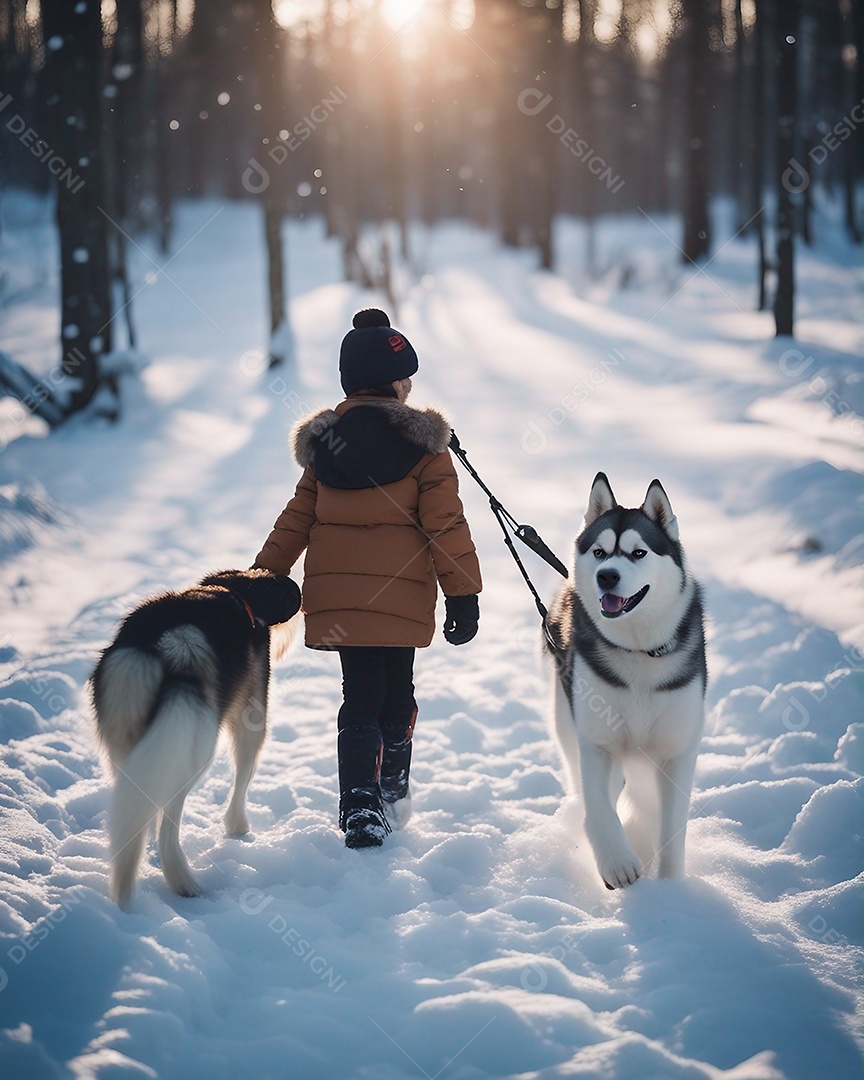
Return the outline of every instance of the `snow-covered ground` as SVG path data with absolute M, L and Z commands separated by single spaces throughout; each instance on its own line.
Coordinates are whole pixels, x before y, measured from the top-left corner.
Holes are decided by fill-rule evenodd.
M 476 465 L 510 509 L 566 558 L 595 472 L 603 468 L 622 502 L 638 504 L 655 474 L 669 491 L 693 567 L 706 586 L 710 623 L 709 715 L 691 814 L 686 881 L 645 881 L 611 894 L 597 878 L 545 719 L 550 674 L 540 654 L 536 613 L 481 495 L 466 476 L 462 490 L 484 568 L 481 635 L 465 648 L 436 643 L 419 655 L 414 820 L 377 852 L 348 852 L 336 827 L 335 714 L 339 698 L 338 659 L 297 648 L 275 672 L 269 740 L 251 794 L 252 836 L 226 839 L 220 823 L 231 774 L 224 754 L 188 801 L 182 841 L 208 892 L 195 901 L 172 896 L 151 860 L 129 913 L 107 899 L 105 816 L 109 792 L 94 748 L 84 682 L 121 616 L 139 599 L 165 586 L 185 587 L 210 568 L 249 565 L 299 474 L 285 447 L 289 428 L 300 414 L 338 399 L 337 347 L 355 309 L 383 299 L 339 282 L 339 252 L 316 221 L 287 226 L 296 368 L 263 372 L 264 318 L 259 218 L 254 206 L 183 205 L 170 278 L 135 251 L 136 318 L 149 366 L 125 383 L 122 423 L 74 421 L 48 438 L 0 402 L 0 546 L 0 1076 L 16 1079 L 113 1077 L 428 1080 L 576 1076 L 628 1080 L 860 1077 L 864 767 L 864 441 L 860 277 L 831 219 L 819 218 L 816 250 L 800 255 L 797 341 L 775 341 L 771 315 L 753 313 L 753 246 L 736 239 L 702 272 L 680 267 L 671 220 L 603 223 L 598 234 L 599 282 L 583 274 L 584 234 L 575 222 L 560 225 L 560 276 L 535 272 L 530 254 L 502 251 L 488 235 L 457 225 L 414 233 L 414 275 L 403 274 L 397 322 L 422 359 L 413 401 L 443 406 Z M 47 207 L 22 199 L 2 227 L 6 295 L 0 348 L 47 375 L 55 362 L 56 284 Z M 557 586 L 554 572 L 527 556 L 545 595 Z

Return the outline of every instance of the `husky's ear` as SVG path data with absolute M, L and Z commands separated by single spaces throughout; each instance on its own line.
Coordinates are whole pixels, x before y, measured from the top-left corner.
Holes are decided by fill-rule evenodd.
M 677 541 L 679 537 L 678 523 L 667 495 L 659 480 L 654 479 L 649 486 L 644 502 L 641 508 L 645 514 L 659 525 L 673 541 Z
M 605 473 L 598 472 L 593 482 L 589 498 L 588 507 L 585 516 L 585 527 L 590 526 L 599 516 L 619 505 L 612 491 Z

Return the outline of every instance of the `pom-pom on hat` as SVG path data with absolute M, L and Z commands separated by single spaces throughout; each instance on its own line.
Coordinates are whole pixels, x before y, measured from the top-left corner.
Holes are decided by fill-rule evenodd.
M 343 338 L 340 354 L 340 371 L 342 388 L 347 396 L 361 389 L 377 388 L 411 376 L 418 370 L 418 361 L 415 351 L 405 336 L 392 327 L 386 313 L 376 307 L 358 311 L 353 318 L 353 329 Z

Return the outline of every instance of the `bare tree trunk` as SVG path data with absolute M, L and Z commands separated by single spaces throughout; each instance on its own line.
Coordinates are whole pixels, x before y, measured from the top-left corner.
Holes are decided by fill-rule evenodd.
M 750 189 L 752 178 L 748 173 L 747 160 L 752 153 L 752 125 L 749 121 L 749 96 L 752 91 L 752 81 L 749 77 L 752 65 L 748 64 L 748 51 L 742 11 L 742 0 L 735 0 L 734 18 L 735 32 L 734 58 L 735 72 L 735 122 L 733 138 L 734 142 L 734 189 L 737 205 L 739 230 L 743 228 L 754 212 Z
M 138 211 L 141 195 L 140 159 L 141 103 L 141 89 L 143 74 L 143 16 L 141 0 L 116 0 L 117 28 L 111 60 L 114 91 L 113 105 L 114 113 L 113 167 L 116 180 L 114 202 L 119 218 L 128 222 Z
M 594 52 L 594 23 L 596 12 L 596 0 L 577 0 L 579 15 L 579 35 L 576 54 L 576 104 L 582 118 L 582 131 L 585 142 L 592 149 L 595 145 L 593 78 Z M 586 230 L 586 272 L 591 278 L 597 275 L 596 257 L 595 202 L 596 185 L 593 177 L 586 168 L 579 171 L 581 195 L 579 203 Z
M 813 122 L 811 110 L 818 99 L 816 86 L 818 45 L 817 19 L 808 0 L 798 0 L 801 5 L 799 13 L 797 40 L 796 80 L 798 105 L 796 109 L 796 145 L 800 135 L 807 134 L 806 146 L 815 146 L 821 137 L 817 127 Z M 796 211 L 793 215 L 796 233 L 807 247 L 812 245 L 813 231 L 813 199 L 815 180 L 811 180 L 800 189 L 796 188 L 793 194 Z
M 186 176 L 178 176 L 179 157 L 174 148 L 179 140 L 170 127 L 172 102 L 179 105 L 183 98 L 190 98 L 190 86 L 194 78 L 187 76 L 182 87 L 177 79 L 178 68 L 176 54 L 178 27 L 178 0 L 169 0 L 158 8 L 149 3 L 145 9 L 150 25 L 144 39 L 146 47 L 146 61 L 143 73 L 143 112 L 148 132 L 149 166 L 147 177 L 147 226 L 154 232 L 158 250 L 166 256 L 170 248 L 174 225 L 173 198 L 187 182 Z M 197 160 L 195 141 L 198 128 L 194 124 L 183 133 L 182 140 L 188 157 Z
M 287 360 L 288 344 L 288 318 L 286 302 L 285 259 L 282 226 L 285 210 L 285 181 L 281 165 L 270 171 L 270 180 L 262 194 L 266 253 L 270 326 L 269 363 L 272 368 Z M 285 110 L 282 73 L 282 55 L 272 8 L 272 0 L 255 0 L 254 71 L 257 78 L 261 140 L 273 143 L 285 123 L 283 117 Z
M 858 218 L 855 198 L 856 186 L 864 171 L 864 150 L 859 132 L 858 137 L 849 138 L 844 149 L 844 213 L 847 230 L 853 243 L 860 244 L 864 238 Z M 847 76 L 851 85 L 851 95 L 856 103 L 864 100 L 864 0 L 852 0 L 851 9 L 851 20 L 844 19 L 844 25 L 851 21 L 848 44 L 853 45 L 855 58 L 853 71 Z
M 512 114 L 515 95 L 513 83 L 506 75 L 502 79 L 497 105 L 497 133 L 496 144 L 499 154 L 498 169 L 500 180 L 500 236 L 503 244 L 514 248 L 520 246 L 522 190 L 525 155 L 525 134 L 531 134 L 526 125 L 526 118 L 520 113 Z
M 859 245 L 864 237 L 858 222 L 855 195 L 857 180 L 856 158 L 858 151 L 855 140 L 849 138 L 844 155 L 844 215 L 847 231 L 852 242 Z
M 682 0 L 687 40 L 688 85 L 687 120 L 687 174 L 684 213 L 683 259 L 693 263 L 708 255 L 711 245 L 711 232 L 709 212 L 710 185 L 709 181 L 708 138 L 709 86 L 711 57 L 709 45 L 710 5 L 703 0 Z
M 141 150 L 140 145 L 143 62 L 142 45 L 143 23 L 141 0 L 117 0 L 117 28 L 111 60 L 113 96 L 113 115 L 107 129 L 110 136 L 111 155 L 109 205 L 112 218 L 123 227 L 111 230 L 109 247 L 112 280 L 120 286 L 129 347 L 136 349 L 136 335 L 133 318 L 125 232 L 141 224 L 138 214 L 141 203 Z
M 405 260 L 409 260 L 409 240 L 406 213 L 405 185 L 406 181 L 404 97 L 403 88 L 405 77 L 401 52 L 398 47 L 386 48 L 381 58 L 381 78 L 385 88 L 382 123 L 388 163 L 385 180 L 388 191 L 386 214 L 394 220 L 398 230 L 400 255 Z
M 172 183 L 172 157 L 170 147 L 168 104 L 171 87 L 170 81 L 174 70 L 174 56 L 160 56 L 157 61 L 154 76 L 155 171 L 154 184 L 157 208 L 157 244 L 160 252 L 165 256 L 170 249 L 173 226 Z
M 532 132 L 532 152 L 528 163 L 526 199 L 523 212 L 528 226 L 531 245 L 537 249 L 540 265 L 543 269 L 550 270 L 554 268 L 553 232 L 558 154 L 558 145 L 544 125 L 536 122 Z
M 522 215 L 528 228 L 531 243 L 537 250 L 541 268 L 548 270 L 554 269 L 554 222 L 558 190 L 559 144 L 548 126 L 545 111 L 542 116 L 519 118 L 530 122 L 530 129 L 526 129 L 528 155 Z M 563 55 L 564 43 L 561 19 L 563 8 L 562 3 L 556 11 L 541 6 L 530 22 L 530 38 L 527 44 L 527 63 L 525 69 L 544 73 L 542 79 L 534 83 L 535 87 L 551 97 L 550 116 L 564 109 Z
M 793 335 L 794 311 L 794 209 L 789 184 L 782 179 L 795 153 L 795 141 L 797 114 L 797 68 L 799 25 L 799 0 L 783 0 L 778 4 L 777 23 L 774 29 L 774 54 L 776 62 L 778 101 L 777 146 L 777 173 L 780 178 L 777 185 L 777 286 L 774 310 L 777 337 Z
M 758 311 L 764 311 L 767 307 L 766 281 L 768 268 L 765 237 L 764 191 L 765 185 L 764 147 L 765 133 L 765 79 L 766 21 L 768 0 L 757 0 L 754 51 L 753 102 L 753 183 L 755 200 L 758 210 L 755 221 L 758 247 Z
M 357 131 L 356 116 L 349 111 L 338 114 L 329 122 L 334 125 L 337 141 L 330 148 L 332 163 L 329 168 L 328 198 L 330 202 L 333 231 L 342 239 L 342 265 L 345 280 L 358 282 L 365 288 L 373 288 L 372 279 L 361 258 L 359 251 L 360 229 L 360 215 L 358 207 L 358 187 L 360 182 L 359 151 L 358 143 L 364 134 Z M 331 62 L 346 84 L 356 82 L 359 65 L 352 48 L 350 36 L 351 28 L 350 23 L 343 34 L 332 33 Z
M 523 37 L 510 43 L 507 63 L 497 65 L 490 86 L 490 96 L 494 107 L 493 140 L 496 157 L 495 169 L 498 180 L 498 225 L 501 242 L 508 247 L 519 247 L 523 238 L 523 209 L 526 168 L 529 158 L 533 124 L 544 122 L 524 113 L 517 104 L 519 94 L 529 83 L 522 74 L 525 45 Z M 494 0 L 480 0 L 476 5 L 478 34 L 490 56 L 498 56 L 506 46 L 506 30 L 500 18 L 501 6 Z
M 101 10 L 98 4 L 49 3 L 42 6 L 42 27 L 46 59 L 43 75 L 44 98 L 54 150 L 67 161 L 75 163 L 75 176 L 57 178 L 57 217 L 60 239 L 62 367 L 71 390 L 66 407 L 68 414 L 80 410 L 92 400 L 100 386 L 108 383 L 101 369 L 102 357 L 112 349 L 112 320 L 107 233 L 108 224 L 104 212 L 104 168 L 102 135 L 103 65 Z
M 284 252 L 282 234 L 283 208 L 265 196 L 264 207 L 264 226 L 267 256 L 268 291 L 270 322 L 269 366 L 273 367 L 283 362 L 286 358 L 282 340 L 285 335 L 285 325 L 287 318 L 285 294 Z
M 806 185 L 801 193 L 800 233 L 803 243 L 809 247 L 813 244 L 813 195 L 814 183 L 812 182 Z M 814 132 L 808 145 L 815 145 L 818 141 L 818 132 Z

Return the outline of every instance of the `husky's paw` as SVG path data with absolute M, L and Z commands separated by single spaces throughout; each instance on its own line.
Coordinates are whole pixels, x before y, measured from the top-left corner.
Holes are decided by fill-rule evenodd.
M 225 815 L 224 822 L 227 835 L 231 836 L 235 836 L 247 834 L 250 830 L 250 825 L 245 813 L 229 810 Z
M 162 868 L 165 879 L 170 889 L 179 896 L 186 897 L 193 897 L 200 896 L 203 890 L 194 876 L 182 852 L 177 848 L 163 846 L 162 853 Z
M 184 882 L 182 888 L 177 888 L 173 890 L 180 896 L 186 898 L 195 898 L 201 896 L 205 892 L 198 882 L 191 878 L 186 882 Z
M 204 891 L 202 887 L 189 871 L 176 870 L 170 874 L 163 870 L 168 884 L 173 892 L 182 897 L 189 898 L 194 898 L 202 895 Z
M 607 888 L 613 890 L 634 883 L 642 874 L 642 864 L 626 842 L 613 851 L 595 852 L 598 869 Z

